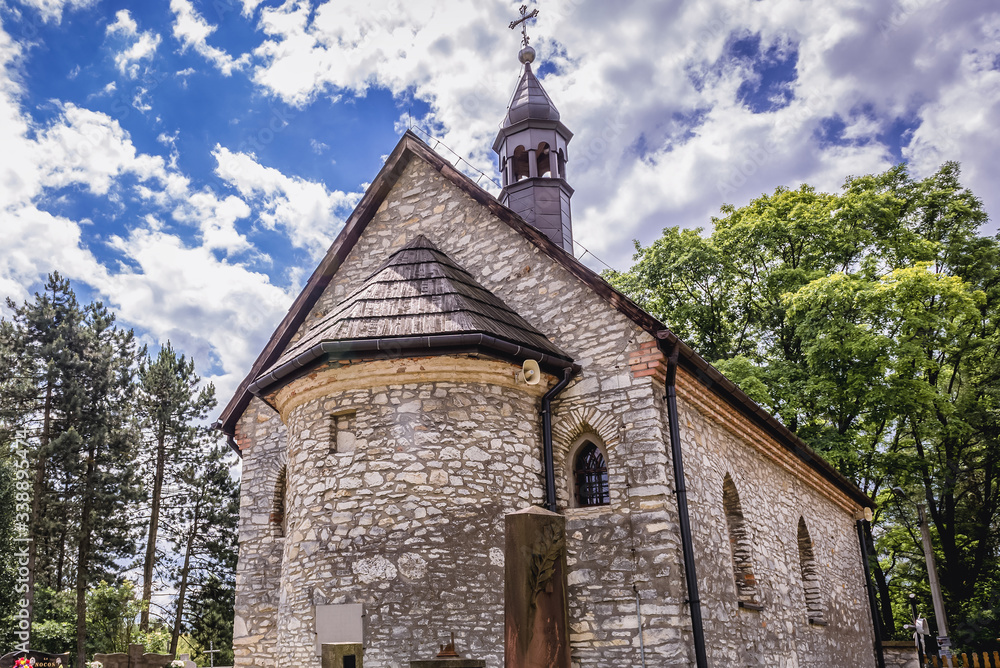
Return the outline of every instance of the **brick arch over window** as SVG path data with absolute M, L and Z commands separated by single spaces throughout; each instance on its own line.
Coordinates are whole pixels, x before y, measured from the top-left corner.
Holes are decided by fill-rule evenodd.
M 808 620 L 811 624 L 824 625 L 822 598 L 820 587 L 820 581 L 818 565 L 815 558 L 813 544 L 804 518 L 800 516 L 798 524 L 797 539 L 801 574 Z
M 749 532 L 743 514 L 738 492 L 730 475 L 726 474 L 723 483 L 723 502 L 729 536 L 737 597 L 739 606 L 750 609 L 760 609 L 758 589 L 752 561 L 752 548 Z
M 285 537 L 287 534 L 287 466 L 283 465 L 278 472 L 273 489 L 272 504 L 269 519 L 272 529 L 273 534 L 277 537 Z
M 557 486 L 560 505 L 564 507 L 579 507 L 575 497 L 574 471 L 576 460 L 584 441 L 591 441 L 601 451 L 609 474 L 609 495 L 612 500 L 615 496 L 615 468 L 614 464 L 615 452 L 621 441 L 619 430 L 620 421 L 613 417 L 605 415 L 594 409 L 577 409 L 555 414 L 553 421 L 553 453 L 556 472 L 563 471 L 562 479 Z M 616 486 L 620 490 L 624 484 L 620 483 Z

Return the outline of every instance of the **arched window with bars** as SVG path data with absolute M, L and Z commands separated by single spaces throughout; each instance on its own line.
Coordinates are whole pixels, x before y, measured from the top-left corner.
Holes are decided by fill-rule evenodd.
M 574 458 L 573 473 L 575 503 L 579 507 L 587 507 L 607 505 L 610 503 L 610 493 L 607 463 L 603 452 L 593 441 L 585 441 L 579 448 Z

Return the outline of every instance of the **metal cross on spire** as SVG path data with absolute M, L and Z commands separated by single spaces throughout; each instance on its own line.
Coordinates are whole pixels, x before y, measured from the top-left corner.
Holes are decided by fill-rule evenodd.
M 537 8 L 528 14 L 527 9 L 527 5 L 522 5 L 519 10 L 522 18 L 510 23 L 509 28 L 513 30 L 521 23 L 522 29 L 522 36 L 523 34 L 522 45 L 525 47 L 529 46 L 529 39 L 527 35 L 526 28 L 528 20 L 537 17 L 539 12 Z

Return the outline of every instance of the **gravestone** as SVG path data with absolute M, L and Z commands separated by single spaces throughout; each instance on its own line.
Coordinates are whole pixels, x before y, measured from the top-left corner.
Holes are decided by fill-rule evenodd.
M 31 661 L 34 668 L 66 668 L 72 665 L 69 653 L 61 654 L 51 654 L 30 650 L 26 652 L 22 651 L 9 653 L 0 658 L 0 668 L 12 668 L 16 660 L 23 657 L 27 657 Z
M 536 506 L 506 515 L 505 568 L 505 668 L 570 668 L 565 527 L 565 517 Z
M 129 644 L 128 653 L 101 654 L 96 652 L 93 659 L 102 663 L 103 668 L 166 668 L 175 657 L 169 654 L 165 655 L 148 653 L 144 653 L 144 646 L 140 644 Z

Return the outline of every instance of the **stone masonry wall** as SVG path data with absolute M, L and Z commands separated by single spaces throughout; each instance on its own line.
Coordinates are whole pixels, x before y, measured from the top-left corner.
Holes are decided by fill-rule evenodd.
M 405 667 L 412 658 L 432 658 L 440 639 L 454 631 L 464 651 L 498 666 L 503 657 L 503 522 L 505 514 L 542 501 L 542 483 L 537 432 L 534 425 L 537 397 L 515 389 L 478 382 L 468 374 L 458 382 L 428 381 L 333 392 L 298 405 L 289 412 L 288 529 L 278 613 L 278 647 L 285 659 L 298 667 L 320 666 L 314 647 L 314 604 L 361 603 L 365 605 L 365 665 Z M 328 415 L 347 409 L 356 411 L 356 438 L 352 452 L 332 452 L 328 436 L 320 426 Z M 397 361 L 401 368 L 433 369 L 436 359 Z M 516 368 L 507 364 L 511 379 Z
M 873 637 L 853 514 L 832 499 L 828 486 L 811 486 L 787 469 L 784 461 L 765 456 L 748 440 L 755 428 L 686 372 L 679 370 L 677 379 L 680 426 L 697 565 L 709 655 L 715 665 L 814 668 L 833 666 L 874 666 Z M 760 610 L 738 608 L 729 533 L 723 502 L 723 482 L 727 474 L 736 486 L 750 543 L 752 567 Z M 826 626 L 811 625 L 807 612 L 797 533 L 801 517 L 811 538 L 819 579 L 820 606 Z
M 269 668 L 279 665 L 276 653 L 278 592 L 284 538 L 278 536 L 271 518 L 278 476 L 286 461 L 286 429 L 276 412 L 259 399 L 254 398 L 239 421 L 237 429 L 237 440 L 243 459 L 241 483 L 239 562 L 237 567 L 234 636 L 235 665 L 244 668 Z
M 284 413 L 290 429 L 289 496 L 291 538 L 285 545 L 280 601 L 273 576 L 274 548 L 262 526 L 271 498 L 265 482 L 284 457 L 276 415 L 252 414 L 264 404 L 256 401 L 240 423 L 248 432 L 243 475 L 253 481 L 244 493 L 238 614 L 247 627 L 236 666 L 272 666 L 275 646 L 301 666 L 312 665 L 313 603 L 364 602 L 368 608 L 365 663 L 374 668 L 402 667 L 417 650 L 424 659 L 446 631 L 454 630 L 463 655 L 486 659 L 490 668 L 501 666 L 502 556 L 502 512 L 541 502 L 538 400 L 517 389 L 463 378 L 460 382 L 384 380 L 382 386 L 315 394 Z M 312 311 L 305 328 L 340 302 L 395 250 L 421 233 L 569 354 L 583 369 L 552 406 L 559 507 L 567 516 L 571 637 L 574 667 L 640 666 L 639 616 L 647 666 L 693 666 L 661 380 L 657 372 L 637 374 L 631 364 L 655 347 L 653 339 L 539 250 L 417 158 L 409 164 Z M 714 665 L 811 665 L 871 665 L 856 647 L 866 641 L 862 607 L 853 626 L 849 614 L 862 584 L 844 530 L 851 527 L 847 512 L 802 486 L 792 475 L 716 424 L 713 410 L 681 399 L 682 425 L 699 560 Z M 761 612 L 736 611 L 721 500 L 721 476 L 732 470 L 759 551 L 772 557 L 758 568 L 765 606 Z M 829 576 L 829 627 L 803 628 L 804 618 L 775 609 L 786 597 L 795 611 L 797 509 L 805 515 L 824 576 Z M 568 481 L 574 447 L 585 434 L 606 452 L 611 484 L 611 506 L 593 509 L 573 508 Z M 312 430 L 324 413 L 349 404 L 357 407 L 357 451 L 348 462 L 330 464 Z M 472 544 L 451 566 L 440 555 L 449 537 Z M 449 414 L 472 406 L 484 412 L 474 428 Z M 858 659 L 856 664 L 808 662 L 823 654 Z M 440 516 L 429 510 L 441 502 L 449 509 Z M 510 457 L 519 458 L 522 472 L 510 469 Z M 377 454 L 358 460 L 370 446 Z M 471 406 L 450 407 L 462 398 Z M 429 431 L 437 441 L 420 441 Z M 248 434 L 254 424 L 268 427 Z
M 913 641 L 886 641 L 882 643 L 886 668 L 921 668 L 919 664 L 919 657 Z

